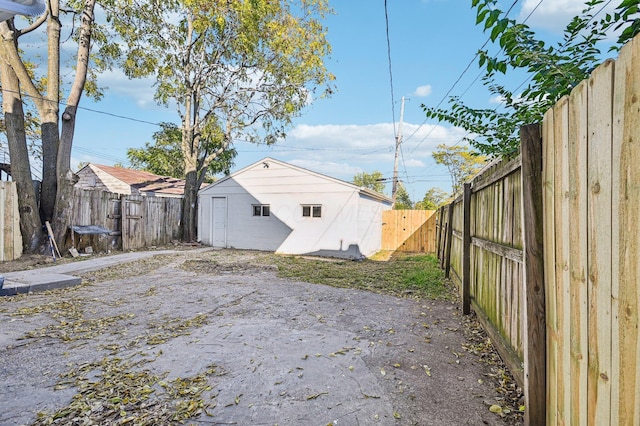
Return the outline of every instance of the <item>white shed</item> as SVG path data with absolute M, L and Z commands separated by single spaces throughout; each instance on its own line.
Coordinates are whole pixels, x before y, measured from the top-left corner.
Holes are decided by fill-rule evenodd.
M 198 228 L 198 239 L 204 244 L 218 247 L 272 251 L 285 254 L 309 254 L 351 258 L 359 258 L 372 255 L 381 248 L 382 211 L 392 209 L 392 200 L 384 195 L 353 184 L 270 158 L 265 158 L 230 175 L 202 189 L 199 193 Z

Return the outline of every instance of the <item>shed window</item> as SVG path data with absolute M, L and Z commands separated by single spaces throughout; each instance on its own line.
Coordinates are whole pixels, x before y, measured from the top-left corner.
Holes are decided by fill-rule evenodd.
M 253 205 L 253 216 L 270 216 L 270 206 L 268 205 Z
M 303 217 L 310 217 L 319 218 L 321 217 L 322 209 L 321 205 L 303 205 L 302 208 Z

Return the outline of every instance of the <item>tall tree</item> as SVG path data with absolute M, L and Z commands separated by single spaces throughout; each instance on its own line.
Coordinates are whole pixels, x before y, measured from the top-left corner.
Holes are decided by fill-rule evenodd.
M 353 183 L 358 186 L 370 189 L 381 193 L 384 191 L 385 185 L 383 175 L 381 172 L 376 170 L 369 174 L 369 173 L 364 172 L 356 174 L 353 179 Z
M 403 184 L 399 182 L 397 188 L 396 197 L 396 201 L 394 204 L 393 209 L 398 210 L 408 210 L 413 209 L 413 203 L 407 191 Z
M 98 95 L 94 84 L 88 84 L 91 45 L 94 28 L 94 11 L 97 0 L 70 1 L 63 4 L 58 0 L 47 0 L 47 11 L 24 28 L 16 28 L 14 18 L 0 23 L 0 53 L 3 105 L 8 143 L 11 157 L 12 175 L 18 187 L 23 245 L 27 252 L 34 251 L 38 245 L 42 220 L 51 220 L 57 237 L 61 242 L 69 224 L 73 174 L 70 169 L 70 159 L 77 109 L 81 98 L 88 86 L 90 94 Z M 40 124 L 41 144 L 43 171 L 40 201 L 40 215 L 36 214 L 36 197 L 31 176 L 31 167 L 26 147 L 25 126 L 24 100 L 21 93 L 27 94 L 30 103 L 35 106 Z M 61 117 L 59 107 L 63 91 L 61 73 L 61 33 L 63 21 L 68 22 L 77 46 L 73 80 L 67 96 L 65 109 Z M 47 41 L 45 75 L 37 74 L 18 46 L 21 39 L 32 32 L 45 33 Z M 61 12 L 71 14 L 72 18 L 62 19 Z M 108 61 L 101 62 L 105 67 Z
M 128 48 L 124 64 L 127 75 L 135 77 L 153 74 L 157 80 L 156 100 L 165 105 L 176 105 L 181 123 L 181 143 L 186 181 L 182 224 L 183 240 L 190 241 L 196 239 L 196 214 L 198 185 L 211 162 L 228 149 L 234 138 L 271 144 L 283 137 L 292 120 L 307 105 L 317 88 L 324 87 L 323 94 L 328 94 L 333 76 L 327 72 L 323 59 L 331 52 L 321 20 L 329 10 L 326 0 L 162 0 L 151 0 L 143 3 L 120 0 L 115 2 L 119 15 L 113 21 Z M 208 142 L 220 147 L 206 156 L 200 155 Z
M 431 188 L 426 191 L 425 195 L 421 201 L 416 202 L 414 208 L 422 210 L 437 210 L 444 202 L 448 198 L 448 194 L 440 188 Z
M 602 49 L 609 44 L 608 36 L 613 29 L 621 31 L 614 49 L 619 47 L 640 31 L 637 0 L 622 0 L 613 14 L 605 14 L 600 19 L 596 16 L 602 7 L 605 0 L 592 0 L 585 2 L 585 8 L 580 15 L 573 18 L 565 28 L 563 38 L 555 44 L 548 44 L 539 37 L 526 25 L 508 17 L 506 13 L 497 8 L 498 0 L 472 0 L 471 3 L 477 14 L 477 24 L 483 26 L 491 41 L 497 43 L 501 49 L 498 55 L 490 55 L 487 50 L 479 51 L 479 65 L 483 73 L 483 82 L 493 96 L 502 100 L 503 108 L 477 108 L 467 105 L 460 97 L 451 97 L 449 108 L 436 108 L 422 105 L 427 117 L 444 121 L 465 129 L 471 137 L 465 139 L 482 153 L 490 155 L 512 155 L 518 151 L 520 142 L 518 133 L 521 126 L 541 121 L 545 112 L 581 81 L 587 78 L 592 70 L 602 61 Z M 510 74 L 516 70 L 524 71 L 529 77 L 527 86 L 520 92 L 516 92 L 498 81 L 499 74 Z
M 463 183 L 479 171 L 486 164 L 486 157 L 478 154 L 472 151 L 466 146 L 447 146 L 441 143 L 432 154 L 436 163 L 446 166 L 450 174 L 452 186 L 452 193 L 457 194 L 462 188 Z
M 175 177 L 181 179 L 185 179 L 184 158 L 181 146 L 182 138 L 182 130 L 173 123 L 161 123 L 161 129 L 153 134 L 154 144 L 146 143 L 144 148 L 132 148 L 127 150 L 127 156 L 133 168 L 148 171 L 155 174 Z M 206 172 L 199 175 L 207 182 L 213 182 L 216 174 L 221 173 L 228 173 L 233 164 L 233 159 L 237 153 L 235 149 L 229 148 L 225 150 L 210 163 Z M 204 144 L 199 157 L 202 158 L 219 149 L 214 143 Z

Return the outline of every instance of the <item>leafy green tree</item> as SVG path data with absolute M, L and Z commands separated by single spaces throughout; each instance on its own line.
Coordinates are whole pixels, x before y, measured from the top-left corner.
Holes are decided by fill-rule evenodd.
M 182 238 L 187 242 L 196 239 L 197 190 L 211 163 L 228 149 L 234 139 L 271 144 L 284 137 L 294 117 L 300 114 L 318 88 L 324 88 L 320 95 L 328 94 L 333 76 L 325 69 L 324 58 L 331 52 L 326 37 L 326 30 L 321 21 L 329 10 L 326 0 L 170 0 L 139 2 L 114 0 L 113 23 L 126 46 L 123 64 L 126 74 L 132 77 L 154 75 L 157 81 L 156 99 L 162 104 L 177 106 L 181 124 L 181 149 L 183 153 L 186 184 L 183 202 Z M 219 147 L 205 156 L 201 153 L 211 144 Z
M 526 25 L 508 17 L 503 11 L 497 8 L 498 0 L 471 0 L 472 7 L 476 9 L 477 21 L 490 35 L 490 40 L 501 47 L 499 55 L 491 56 L 487 50 L 479 51 L 479 66 L 484 71 L 483 82 L 491 94 L 503 101 L 504 107 L 500 109 L 475 108 L 464 103 L 460 97 L 450 97 L 448 108 L 436 108 L 422 105 L 427 117 L 447 122 L 467 130 L 471 136 L 465 139 L 482 153 L 490 155 L 511 155 L 517 152 L 520 143 L 518 133 L 521 126 L 541 121 L 545 112 L 563 96 L 569 94 L 573 87 L 588 77 L 590 73 L 601 61 L 602 54 L 601 47 L 612 29 L 622 30 L 615 49 L 639 32 L 638 0 L 623 0 L 614 13 L 597 20 L 595 16 L 604 0 L 588 0 L 581 15 L 573 18 L 565 28 L 563 40 L 554 45 L 549 45 L 542 40 Z M 519 94 L 499 83 L 497 76 L 501 74 L 510 74 L 516 70 L 524 71 L 529 77 L 529 82 Z
M 353 183 L 358 186 L 370 189 L 381 193 L 384 191 L 385 185 L 383 175 L 381 172 L 376 170 L 369 174 L 369 173 L 364 172 L 356 174 L 353 179 Z
M 432 154 L 434 159 L 437 164 L 441 164 L 447 167 L 451 178 L 453 194 L 458 193 L 462 188 L 463 183 L 478 172 L 486 163 L 486 157 L 478 154 L 472 151 L 466 146 L 447 146 L 441 143 Z
M 145 170 L 155 174 L 183 179 L 185 178 L 184 163 L 184 156 L 181 148 L 182 132 L 180 128 L 172 123 L 161 123 L 161 129 L 153 134 L 154 144 L 146 143 L 144 148 L 131 148 L 127 150 L 127 156 L 134 169 Z M 237 154 L 235 149 L 229 148 L 209 164 L 207 171 L 203 174 L 205 182 L 213 182 L 216 174 L 221 173 L 228 174 L 233 163 L 233 159 Z M 213 144 L 205 146 L 201 153 L 201 157 L 205 157 L 211 152 L 219 148 Z
M 397 187 L 396 196 L 396 201 L 393 207 L 394 210 L 404 210 L 413 209 L 413 203 L 410 197 L 403 184 L 399 182 Z
M 448 197 L 448 194 L 440 188 L 430 188 L 426 193 L 423 200 L 416 202 L 415 209 L 426 210 L 437 210 L 445 201 Z

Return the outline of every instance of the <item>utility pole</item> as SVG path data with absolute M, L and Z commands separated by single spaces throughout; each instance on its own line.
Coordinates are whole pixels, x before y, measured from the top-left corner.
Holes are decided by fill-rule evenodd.
M 401 100 L 401 106 L 400 119 L 398 128 L 398 132 L 396 136 L 395 156 L 394 163 L 394 167 L 392 189 L 392 194 L 393 206 L 395 207 L 398 185 L 398 171 L 399 161 L 400 147 L 402 140 L 402 131 L 405 99 L 404 95 Z

